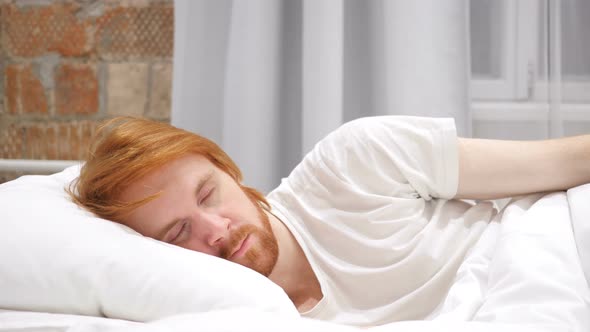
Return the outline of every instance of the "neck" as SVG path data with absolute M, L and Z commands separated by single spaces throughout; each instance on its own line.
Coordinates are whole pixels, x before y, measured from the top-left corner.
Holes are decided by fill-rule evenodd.
M 268 278 L 280 286 L 284 290 L 301 313 L 310 309 L 321 299 L 322 295 L 320 286 L 316 276 L 311 267 L 301 247 L 287 227 L 277 218 L 272 213 L 267 213 L 279 247 L 279 255 L 274 268 Z

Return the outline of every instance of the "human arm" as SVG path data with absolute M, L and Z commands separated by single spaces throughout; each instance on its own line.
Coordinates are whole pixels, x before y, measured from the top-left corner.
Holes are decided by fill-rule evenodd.
M 534 141 L 513 141 L 458 138 L 459 158 L 459 181 L 457 193 L 455 198 L 470 199 L 492 199 L 536 192 L 564 190 L 590 181 L 590 135 L 584 135 L 557 139 Z

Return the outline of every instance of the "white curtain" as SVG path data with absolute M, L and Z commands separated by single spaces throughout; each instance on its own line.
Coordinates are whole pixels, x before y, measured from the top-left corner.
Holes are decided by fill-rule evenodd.
M 312 0 L 175 0 L 175 37 L 172 124 L 199 133 L 216 141 L 241 167 L 247 184 L 267 192 L 276 186 L 313 146 L 321 138 L 344 122 L 363 116 L 390 114 L 403 114 L 455 118 L 460 135 L 502 138 L 538 138 L 585 132 L 590 126 L 578 122 L 582 108 L 562 105 L 564 80 L 572 81 L 572 72 L 590 74 L 588 41 L 580 42 L 581 36 L 590 36 L 588 2 L 584 0 L 506 0 Z M 478 80 L 482 61 L 490 60 L 492 72 L 496 60 L 504 61 L 499 68 L 503 78 Z M 530 53 L 529 42 L 538 51 L 534 63 L 513 61 Z M 562 46 L 568 43 L 584 50 L 562 53 Z M 584 95 L 584 84 L 573 84 L 577 98 Z M 564 31 L 582 32 L 571 40 L 565 37 Z M 527 5 L 534 9 L 537 18 L 531 20 Z M 499 38 L 510 48 L 495 47 Z M 563 64 L 568 55 L 575 56 L 579 63 L 568 60 Z M 527 34 L 533 25 L 535 38 Z M 482 46 L 479 42 L 488 37 L 489 42 Z M 476 74 L 472 77 L 471 63 Z
M 467 16 L 468 8 L 464 0 L 375 1 L 337 0 L 176 0 L 175 5 L 175 39 L 172 124 L 211 138 L 226 150 L 242 169 L 246 183 L 266 192 L 275 187 L 314 145 L 321 138 L 344 122 L 363 116 L 387 114 L 403 114 L 455 117 L 461 134 L 469 135 L 468 79 L 469 71 Z
M 538 51 L 547 53 L 547 78 L 550 88 L 547 99 L 550 104 L 551 113 L 549 133 L 549 137 L 558 137 L 566 135 L 585 134 L 590 133 L 590 122 L 587 117 L 590 111 L 590 0 L 551 0 L 543 5 L 545 19 L 541 25 L 547 32 L 547 44 Z

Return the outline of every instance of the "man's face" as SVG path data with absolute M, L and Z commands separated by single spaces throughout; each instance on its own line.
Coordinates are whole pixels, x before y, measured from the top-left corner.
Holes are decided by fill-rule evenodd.
M 133 184 L 124 191 L 119 198 L 124 201 L 130 202 L 139 200 L 156 193 L 161 192 L 159 197 L 134 210 L 121 221 L 143 235 L 189 249 L 220 257 L 253 269 L 266 276 L 272 271 L 278 256 L 278 246 L 267 215 L 258 204 L 254 202 L 230 176 L 216 167 L 208 160 L 202 156 L 191 154 L 172 161 Z

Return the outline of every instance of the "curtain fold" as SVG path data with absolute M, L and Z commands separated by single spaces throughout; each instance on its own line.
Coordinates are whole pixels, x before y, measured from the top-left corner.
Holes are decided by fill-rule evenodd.
M 274 188 L 315 144 L 322 137 L 343 123 L 362 116 L 393 114 L 454 117 L 461 135 L 470 134 L 469 80 L 468 2 L 464 0 L 417 0 L 413 1 L 391 0 L 256 0 L 242 1 L 220 0 L 175 0 L 175 37 L 172 124 L 207 136 L 223 147 L 242 169 L 245 183 L 266 192 Z
M 278 140 L 280 136 L 277 125 L 279 120 L 280 98 L 281 38 L 282 2 L 273 0 L 259 0 L 257 1 L 234 1 L 231 7 L 230 31 L 226 54 L 224 89 L 222 98 L 223 108 L 218 116 L 223 118 L 222 123 L 221 145 L 230 156 L 236 161 L 243 171 L 247 182 L 266 188 L 272 186 L 268 179 L 277 179 L 280 175 L 276 166 L 278 159 Z
M 225 0 L 213 1 L 202 1 L 176 0 L 174 4 L 175 16 L 174 51 L 173 60 L 172 107 L 171 114 L 172 124 L 177 126 L 203 135 L 219 143 L 222 139 L 223 128 L 222 115 L 224 96 L 225 92 L 224 87 L 228 39 L 231 19 L 231 9 L 232 1 Z
M 424 116 L 454 117 L 459 134 L 463 136 L 469 135 L 470 126 L 469 103 L 469 49 L 468 8 L 466 0 L 451 0 L 445 1 L 427 0 L 417 1 L 384 1 L 379 19 L 383 21 L 382 26 L 374 29 L 374 34 L 384 39 L 375 44 L 384 50 L 376 53 L 384 58 L 376 60 L 377 77 L 376 82 L 384 86 L 376 89 L 377 112 L 385 114 L 400 114 Z
M 302 93 L 302 153 L 308 152 L 318 140 L 343 123 L 343 44 L 343 18 L 344 2 L 340 0 L 327 0 L 323 1 L 311 0 L 303 0 L 302 25 L 303 32 L 302 41 Z

